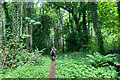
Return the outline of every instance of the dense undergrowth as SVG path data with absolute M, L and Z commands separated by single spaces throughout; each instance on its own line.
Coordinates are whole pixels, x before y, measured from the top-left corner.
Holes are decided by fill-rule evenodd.
M 36 58 L 32 58 L 27 65 L 23 66 L 20 66 L 15 69 L 5 69 L 3 70 L 4 74 L 2 74 L 1 73 L 0 78 L 46 78 L 47 77 L 49 72 L 50 58 L 47 56 L 41 56 L 41 54 L 39 54 L 34 57 Z
M 91 54 L 91 56 L 89 53 L 89 55 L 85 53 L 80 52 L 78 53 L 74 52 L 76 53 L 68 53 L 70 54 L 66 53 L 60 54 L 56 57 L 56 72 L 57 70 L 56 78 L 116 78 L 118 74 L 117 70 L 116 72 L 116 67 L 114 66 L 113 65 L 118 62 L 117 57 L 116 59 L 116 54 L 111 54 L 104 56 L 98 53 Z
M 117 54 L 111 54 L 104 56 L 99 53 L 89 54 L 81 52 L 67 53 L 63 53 L 58 51 L 56 57 L 56 78 L 117 78 L 118 76 L 118 72 L 116 70 L 118 69 L 113 65 L 117 63 L 118 63 L 118 59 Z M 47 55 L 42 56 L 41 54 L 35 54 L 35 57 L 30 60 L 28 64 L 24 66 L 20 66 L 15 69 L 3 69 L 3 73 L 1 75 L 0 73 L 0 78 L 47 78 L 49 71 L 50 62 L 51 60 L 49 56 Z M 39 53 L 38 51 L 37 53 Z

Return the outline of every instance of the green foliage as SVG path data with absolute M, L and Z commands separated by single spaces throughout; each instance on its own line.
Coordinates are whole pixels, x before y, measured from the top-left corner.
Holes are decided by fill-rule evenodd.
M 50 28 L 55 26 L 52 25 L 54 24 L 52 18 L 48 15 L 41 15 L 39 18 L 39 20 L 41 24 L 37 25 L 34 27 L 33 28 L 33 46 L 34 50 L 36 47 L 40 50 L 46 48 L 46 50 L 49 50 L 49 46 L 51 45 L 47 44 L 48 42 L 49 37 L 50 39 Z
M 116 64 L 114 64 L 116 60 L 117 62 L 117 58 L 115 54 L 109 54 L 105 56 L 101 55 L 101 54 L 97 52 L 92 55 L 90 55 L 88 54 L 86 59 L 87 59 L 89 63 L 93 66 L 97 68 L 100 67 L 109 66 L 110 64 L 110 63 L 114 65 Z
M 77 46 L 77 45 L 76 32 L 72 32 L 71 34 L 70 32 L 66 38 L 66 46 L 68 51 L 75 51 Z
M 30 20 L 32 18 L 29 17 L 25 17 L 26 20 Z
M 4 49 L 2 55 L 2 63 L 4 66 L 2 67 L 7 68 L 15 68 L 22 65 L 26 63 L 30 55 L 31 57 L 31 55 L 26 49 L 22 49 L 26 47 L 25 46 L 23 42 L 23 39 L 31 36 L 29 35 L 25 35 L 27 34 L 20 35 L 18 34 L 14 31 L 11 32 L 9 29 L 8 33 L 9 31 L 9 35 L 7 35 L 7 37 L 4 41 L 3 39 L 4 43 L 3 48 Z
M 45 57 L 44 55 L 44 57 L 40 55 L 38 55 L 30 61 L 30 63 L 25 66 L 19 66 L 14 70 L 12 69 L 7 71 L 5 70 L 6 71 L 5 74 L 2 74 L 2 78 L 46 78 L 48 75 L 49 70 L 48 66 L 50 65 L 50 60 L 47 56 Z M 37 60 L 36 61 L 36 62 L 33 61 Z M 39 61 L 40 64 L 38 64 Z
M 50 52 L 51 51 L 47 49 L 49 48 L 43 48 L 43 49 L 39 51 L 38 47 L 37 49 L 36 47 L 35 52 L 37 54 L 42 54 L 40 55 L 46 54 Z
M 36 24 L 41 24 L 41 23 L 34 20 L 29 17 L 25 17 L 25 19 L 29 24 L 38 25 Z
M 78 51 L 80 50 L 84 52 L 76 53 L 64 53 L 57 51 L 57 53 L 56 62 L 57 73 L 56 77 L 59 78 L 116 78 L 117 76 L 116 68 L 113 65 L 118 61 L 115 54 L 111 54 L 104 56 L 99 53 L 90 54 L 86 53 L 86 49 L 83 48 L 85 48 L 89 49 L 89 53 L 91 53 L 96 52 L 99 47 L 101 43 L 97 44 L 98 41 L 96 37 L 95 31 L 92 24 L 94 23 L 91 21 L 96 19 L 92 18 L 92 12 L 93 10 L 90 5 L 92 3 L 80 2 L 82 3 L 77 2 L 73 2 L 63 3 L 65 2 L 57 3 L 45 3 L 47 2 L 40 4 L 40 7 L 37 7 L 38 3 L 28 3 L 28 7 L 25 2 L 24 4 L 23 2 L 23 11 L 22 15 L 23 19 L 23 24 L 22 33 L 24 34 L 20 34 L 20 18 L 19 9 L 21 8 L 21 4 L 17 3 L 4 3 L 3 8 L 3 47 L 2 58 L 3 70 L 3 74 L 0 74 L 0 77 L 19 78 L 35 78 L 33 77 L 39 78 L 43 78 L 47 77 L 48 73 L 50 60 L 49 59 L 46 55 L 43 56 L 42 54 L 49 54 L 52 47 L 53 46 L 52 37 L 54 33 L 55 45 L 55 47 L 58 42 L 60 43 L 60 48 L 62 48 L 62 42 L 60 37 L 64 35 L 66 38 L 65 45 L 65 49 L 67 49 L 67 51 Z M 119 45 L 118 41 L 119 33 L 119 25 L 117 9 L 118 7 L 116 2 L 110 2 L 106 3 L 102 2 L 98 2 L 97 5 L 97 10 L 98 18 L 97 27 L 96 27 L 102 33 L 97 35 L 98 37 L 103 36 L 103 39 L 100 40 L 104 42 L 105 53 L 111 50 L 115 50 L 117 49 Z M 25 49 L 26 45 L 25 45 L 24 41 L 27 37 L 28 40 L 31 36 L 33 40 L 32 50 L 33 48 L 34 54 L 29 53 L 29 51 Z M 30 29 L 29 31 L 31 24 L 33 27 L 32 32 L 33 36 L 29 35 L 30 31 Z M 28 26 L 28 33 L 26 36 L 25 32 L 26 34 L 25 27 Z M 27 66 L 22 66 L 29 60 L 30 60 Z M 61 14 L 57 14 L 59 13 L 58 9 L 60 9 L 61 10 Z M 100 33 L 97 29 L 96 33 Z M 83 21 L 83 16 L 86 20 Z M 86 30 L 84 25 L 82 24 L 86 25 Z M 33 57 L 30 59 L 31 56 L 35 56 Z M 62 20 L 60 18 L 61 16 Z
M 25 34 L 20 34 L 20 37 L 23 39 L 31 37 L 31 35 Z
M 118 42 L 117 44 L 118 40 L 118 36 L 119 34 L 118 33 L 114 33 L 114 35 L 112 32 L 116 32 L 117 28 L 118 27 L 114 28 L 111 28 L 111 31 L 108 29 L 110 28 L 102 29 L 102 31 L 104 34 L 103 33 L 104 39 L 103 38 L 104 43 L 105 51 L 108 52 L 111 50 L 118 49 Z
M 80 53 L 73 52 L 75 53 L 67 54 L 69 53 L 64 53 L 57 55 L 56 60 L 56 67 L 57 71 L 56 74 L 57 72 L 56 78 L 117 78 L 117 74 L 116 69 L 114 66 L 108 65 L 110 66 L 101 67 L 97 67 L 97 68 L 93 66 L 91 62 L 89 62 L 88 57 L 87 58 L 86 53 L 78 52 Z M 108 61 L 114 61 L 110 59 L 113 58 L 113 56 L 111 55 L 106 55 L 105 58 L 103 57 L 105 56 L 101 56 L 100 55 L 101 54 L 95 53 L 96 54 L 99 56 L 99 60 L 100 58 L 101 57 L 103 59 L 105 59 Z M 94 61 L 94 58 L 93 59 L 89 58 Z M 92 56 L 94 57 L 94 55 L 91 55 L 92 58 Z

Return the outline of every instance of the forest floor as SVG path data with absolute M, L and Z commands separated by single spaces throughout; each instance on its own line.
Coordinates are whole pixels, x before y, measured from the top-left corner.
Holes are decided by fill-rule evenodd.
M 116 57 L 106 57 L 114 54 L 110 54 L 106 56 L 103 56 L 98 53 L 93 54 L 95 55 L 91 54 L 90 54 L 82 52 L 77 52 L 71 53 L 67 52 L 69 53 L 65 52 L 67 53 L 63 53 L 59 54 L 58 52 L 58 55 L 56 57 L 56 78 L 117 78 L 118 72 L 116 71 L 116 67 L 111 65 L 108 62 L 107 64 L 107 60 L 117 59 Z M 102 67 L 98 65 L 101 63 L 101 65 L 108 64 L 110 65 L 102 66 Z M 102 61 L 99 60 L 104 60 L 102 59 L 106 60 L 106 62 Z M 114 63 L 117 60 L 113 60 Z M 96 63 L 97 67 L 95 65 Z
M 55 78 L 56 72 L 55 63 L 56 62 L 52 60 L 50 66 L 50 68 L 48 78 Z
M 55 80 L 52 78 L 117 78 L 118 76 L 118 72 L 116 71 L 116 67 L 111 65 L 106 66 L 102 66 L 102 67 L 98 65 L 98 61 L 100 65 L 101 62 L 102 64 L 103 65 L 108 63 L 106 62 L 104 62 L 103 59 L 106 61 L 106 60 L 110 59 L 110 60 L 114 58 L 115 59 L 119 59 L 120 58 L 112 57 L 106 57 L 114 54 L 110 54 L 106 56 L 103 56 L 97 53 L 93 55 L 94 54 L 90 54 L 82 52 L 73 52 L 75 53 L 67 52 L 63 53 L 61 52 L 57 52 L 56 60 L 52 62 L 50 56 L 46 55 L 42 56 L 38 54 L 39 55 L 35 55 L 29 58 L 29 62 L 24 66 L 18 66 L 17 68 L 13 69 L 4 69 L 2 74 L 0 74 L 0 79 L 5 78 L 47 78 L 47 80 Z M 102 60 L 100 63 L 99 60 Z M 114 60 L 115 63 L 116 60 Z M 95 66 L 96 64 L 97 66 L 97 67 Z M 95 65 L 92 65 L 93 64 Z

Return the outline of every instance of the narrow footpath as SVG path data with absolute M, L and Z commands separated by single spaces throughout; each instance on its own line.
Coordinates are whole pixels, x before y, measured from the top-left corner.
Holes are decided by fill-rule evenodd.
M 49 79 L 54 78 L 55 78 L 56 72 L 55 63 L 56 62 L 52 60 L 50 66 L 49 74 L 48 77 Z

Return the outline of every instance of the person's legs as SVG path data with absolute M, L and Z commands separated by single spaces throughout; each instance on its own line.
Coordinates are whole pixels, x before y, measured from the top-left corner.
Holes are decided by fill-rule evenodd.
M 52 60 L 55 60 L 55 54 L 52 54 Z

